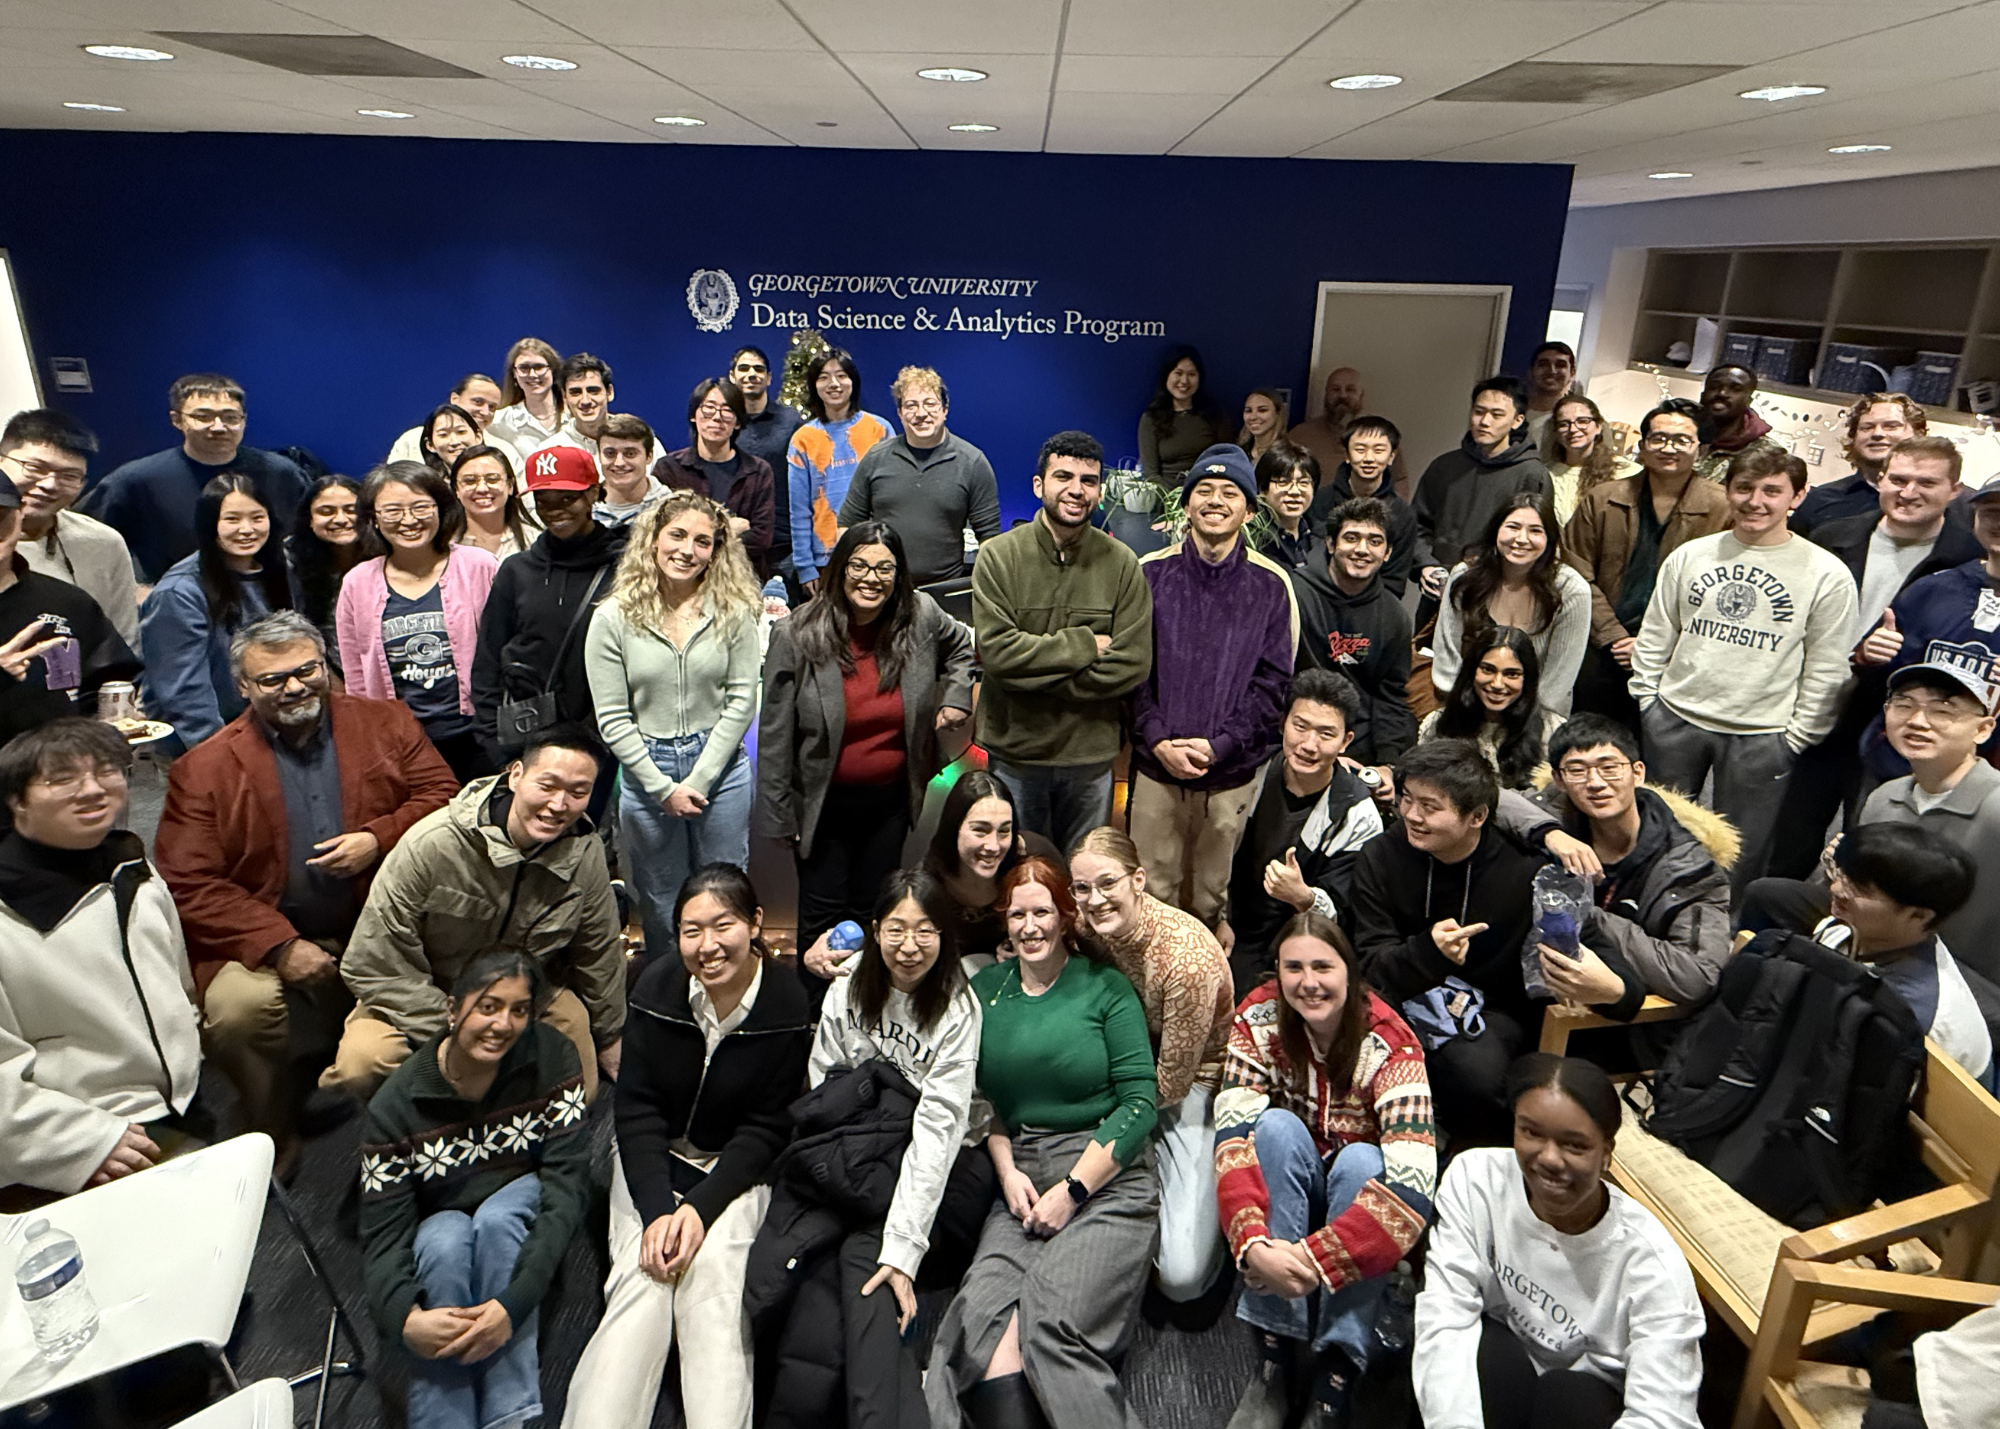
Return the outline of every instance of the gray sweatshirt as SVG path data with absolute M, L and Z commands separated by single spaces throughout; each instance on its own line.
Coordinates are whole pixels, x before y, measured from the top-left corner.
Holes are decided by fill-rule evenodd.
M 1881 784 L 1868 796 L 1860 816 L 1860 823 L 1890 822 L 1918 824 L 1964 850 L 1974 860 L 1979 872 L 1967 903 L 1939 924 L 1938 932 L 1960 963 L 1990 982 L 2000 983 L 2000 854 L 2000 770 L 1979 760 L 1941 800 L 1931 801 L 1908 775 Z
M 713 617 L 705 617 L 682 650 L 628 618 L 616 600 L 608 598 L 595 609 L 585 643 L 585 664 L 600 733 L 630 779 L 662 805 L 678 785 L 653 760 L 644 741 L 707 732 L 707 743 L 683 784 L 707 797 L 744 738 L 755 714 L 755 692 L 761 669 L 760 635 L 755 619 L 744 619 L 730 632 L 721 631 Z
M 1839 558 L 1795 534 L 1776 546 L 1749 547 L 1726 531 L 1687 542 L 1665 557 L 1633 651 L 1629 689 L 1643 709 L 1661 699 L 1677 717 L 1708 732 L 1735 735 L 1782 734 L 1795 753 L 1819 742 L 1832 728 L 1849 670 L 1849 655 L 1857 640 L 1857 594 L 1852 576 Z
M 888 1061 L 901 1071 L 920 1092 L 911 1141 L 905 1150 L 882 1237 L 879 1261 L 914 1277 L 929 1246 L 929 1231 L 968 1124 L 979 1051 L 982 1012 L 968 985 L 962 986 L 932 1027 L 920 1027 L 911 998 L 891 988 L 879 1019 L 865 1020 L 859 1008 L 851 1005 L 853 977 L 834 977 L 825 997 L 809 1065 L 809 1084 L 816 1088 L 835 1068 L 851 1068 L 873 1059 Z

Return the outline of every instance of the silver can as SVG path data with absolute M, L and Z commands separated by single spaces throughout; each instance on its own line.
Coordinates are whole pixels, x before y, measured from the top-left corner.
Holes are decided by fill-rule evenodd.
M 129 682 L 107 682 L 100 688 L 97 705 L 98 719 L 109 721 L 124 718 L 136 719 L 141 716 L 135 686 Z

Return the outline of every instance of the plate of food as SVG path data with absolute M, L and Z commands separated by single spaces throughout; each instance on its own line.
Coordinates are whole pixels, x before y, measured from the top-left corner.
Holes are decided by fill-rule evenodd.
M 172 725 L 162 721 L 131 717 L 121 717 L 108 721 L 126 740 L 131 745 L 139 745 L 154 742 L 174 733 Z

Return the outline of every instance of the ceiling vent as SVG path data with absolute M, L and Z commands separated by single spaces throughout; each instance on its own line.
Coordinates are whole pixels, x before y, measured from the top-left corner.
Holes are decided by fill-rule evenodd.
M 302 75 L 374 78 L 482 78 L 478 73 L 395 44 L 367 35 L 270 34 L 211 32 L 157 32 L 167 39 Z
M 1623 63 L 1578 63 L 1523 61 L 1495 71 L 1436 96 L 1438 100 L 1605 105 L 1639 99 L 1733 72 L 1736 66 Z

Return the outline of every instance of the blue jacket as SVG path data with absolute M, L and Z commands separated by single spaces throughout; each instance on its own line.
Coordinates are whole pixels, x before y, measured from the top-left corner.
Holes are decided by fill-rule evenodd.
M 1937 661 L 1968 667 L 1987 681 L 1994 681 L 2000 661 L 2000 586 L 1987 577 L 1981 561 L 1975 560 L 1917 581 L 1904 589 L 1891 606 L 1904 640 L 1898 653 L 1883 670 L 1884 677 L 1907 665 Z M 1862 737 L 1861 747 L 1865 766 L 1878 783 L 1910 773 L 1908 764 L 1887 742 L 1882 715 L 1877 714 Z M 2000 736 L 1995 736 L 1980 751 L 1990 757 Z
M 192 554 L 171 565 L 142 606 L 140 636 L 146 671 L 146 707 L 153 716 L 173 724 L 182 749 L 191 748 L 216 732 L 245 709 L 229 666 L 229 644 L 236 626 L 220 627 L 211 621 L 198 570 L 198 556 Z M 261 586 L 247 580 L 241 584 L 243 602 L 238 626 L 266 613 L 268 609 Z

